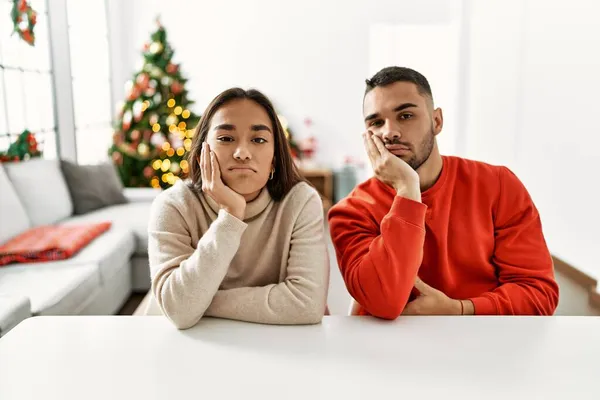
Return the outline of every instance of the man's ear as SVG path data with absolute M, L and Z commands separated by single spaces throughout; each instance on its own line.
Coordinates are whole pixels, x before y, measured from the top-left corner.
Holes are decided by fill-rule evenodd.
M 441 108 L 438 108 L 433 111 L 433 128 L 434 136 L 436 136 L 442 131 L 443 125 L 443 113 Z

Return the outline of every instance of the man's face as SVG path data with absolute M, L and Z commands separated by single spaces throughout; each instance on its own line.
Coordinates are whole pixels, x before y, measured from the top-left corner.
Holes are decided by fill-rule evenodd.
M 441 109 L 433 110 L 432 99 L 419 93 L 416 85 L 410 82 L 396 82 L 383 87 L 378 86 L 366 94 L 363 104 L 363 114 L 365 118 L 365 127 L 375 135 L 380 137 L 390 152 L 403 160 L 416 170 L 428 159 L 434 147 L 436 135 L 441 131 L 443 119 Z

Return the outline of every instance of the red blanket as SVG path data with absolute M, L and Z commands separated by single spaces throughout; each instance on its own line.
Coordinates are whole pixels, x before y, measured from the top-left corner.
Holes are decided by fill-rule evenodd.
M 69 225 L 41 226 L 33 228 L 17 236 L 0 246 L 0 267 L 12 263 L 24 263 L 60 260 L 70 258 L 94 239 L 110 228 L 112 222 L 97 223 L 78 225 Z

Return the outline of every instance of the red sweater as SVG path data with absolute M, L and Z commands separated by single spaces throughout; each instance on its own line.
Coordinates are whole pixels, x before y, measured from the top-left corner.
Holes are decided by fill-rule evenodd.
M 509 169 L 455 157 L 444 157 L 442 171 L 438 180 L 431 188 L 422 193 L 422 203 L 397 196 L 394 189 L 373 178 L 356 187 L 351 194 L 332 208 L 328 216 L 331 233 L 342 275 L 350 294 L 362 306 L 359 314 L 391 319 L 398 317 L 408 302 L 415 296 L 411 295 L 417 274 L 426 283 L 455 299 L 469 299 L 473 302 L 476 314 L 552 315 L 558 302 L 558 287 L 554 279 L 553 264 L 543 235 L 539 214 L 523 184 Z

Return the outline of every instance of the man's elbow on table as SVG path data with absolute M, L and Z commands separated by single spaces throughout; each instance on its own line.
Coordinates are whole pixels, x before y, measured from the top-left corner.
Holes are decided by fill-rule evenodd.
M 366 302 L 366 306 L 360 305 L 367 313 L 375 317 L 388 320 L 394 320 L 400 316 L 406 304 L 404 303 L 398 302 L 397 296 L 389 296 L 386 298 L 379 298 L 375 301 Z

